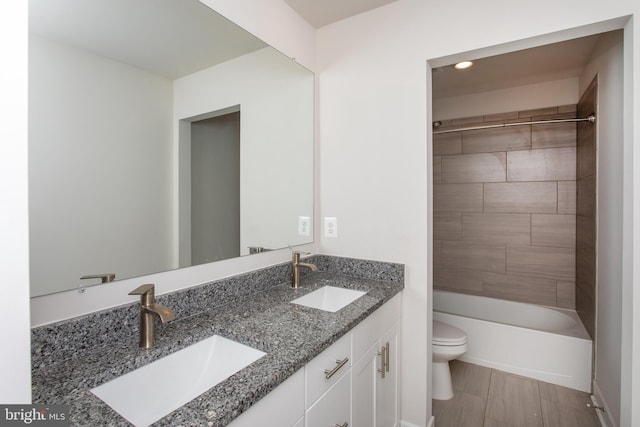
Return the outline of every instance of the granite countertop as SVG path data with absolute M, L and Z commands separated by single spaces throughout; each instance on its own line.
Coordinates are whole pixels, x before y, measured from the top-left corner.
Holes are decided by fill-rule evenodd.
M 79 351 L 72 356 L 33 369 L 33 403 L 69 404 L 71 425 L 96 425 L 125 426 L 130 424 L 88 390 L 92 388 L 208 337 L 216 334 L 264 351 L 266 355 L 154 424 L 158 426 L 200 425 L 207 426 L 225 426 L 281 383 L 392 297 L 403 289 L 402 283 L 353 277 L 327 272 L 316 272 L 304 276 L 300 289 L 292 289 L 289 283 L 284 283 L 259 293 L 238 299 L 231 303 L 165 324 L 156 330 L 156 347 L 152 349 L 138 349 L 137 335 L 129 336 L 116 344 Z M 365 295 L 336 313 L 327 312 L 293 304 L 289 301 L 326 285 L 368 291 Z

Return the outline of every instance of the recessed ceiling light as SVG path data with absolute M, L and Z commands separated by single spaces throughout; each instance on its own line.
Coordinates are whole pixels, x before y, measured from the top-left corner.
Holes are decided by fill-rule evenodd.
M 470 61 L 463 61 L 458 63 L 454 66 L 457 70 L 466 69 L 472 66 L 474 62 Z

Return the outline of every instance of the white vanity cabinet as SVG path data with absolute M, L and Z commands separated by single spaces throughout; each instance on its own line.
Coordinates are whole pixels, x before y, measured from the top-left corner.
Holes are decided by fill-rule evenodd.
M 313 359 L 303 368 L 231 423 L 230 427 L 252 427 L 257 425 L 269 427 L 397 427 L 399 423 L 398 381 L 399 375 L 398 349 L 399 343 L 399 323 L 401 311 L 401 295 L 398 294 L 345 335 Z
M 307 410 L 305 415 L 306 427 L 332 427 L 334 426 L 347 427 L 351 426 L 351 372 L 349 369 L 330 389 Z
M 231 427 L 253 427 L 257 426 L 268 427 L 284 427 L 288 426 L 303 427 L 299 422 L 304 416 L 304 368 L 302 368 L 259 401 L 247 411 L 232 421 L 228 426 Z
M 305 366 L 306 392 L 306 404 L 305 427 L 347 426 L 351 425 L 351 368 L 352 352 L 351 333 L 348 333 L 317 356 Z
M 399 403 L 398 396 L 399 364 L 398 360 L 399 336 L 400 300 L 397 296 L 375 312 L 352 331 L 354 362 L 352 370 L 352 426 L 398 427 L 399 423 Z

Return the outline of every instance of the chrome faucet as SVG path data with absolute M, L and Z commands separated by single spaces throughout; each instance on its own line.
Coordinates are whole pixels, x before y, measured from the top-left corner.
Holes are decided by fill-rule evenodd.
M 141 295 L 140 308 L 140 331 L 139 346 L 143 348 L 150 348 L 155 346 L 154 321 L 153 316 L 154 314 L 158 316 L 160 320 L 164 323 L 175 319 L 175 313 L 168 308 L 155 303 L 155 288 L 153 284 L 146 284 L 140 286 L 129 293 L 129 295 Z
M 293 256 L 292 260 L 293 264 L 292 285 L 293 288 L 298 288 L 300 281 L 300 267 L 304 267 L 308 268 L 312 271 L 317 271 L 318 269 L 316 265 L 310 263 L 306 263 L 300 262 L 300 258 L 301 254 L 300 252 L 293 252 Z

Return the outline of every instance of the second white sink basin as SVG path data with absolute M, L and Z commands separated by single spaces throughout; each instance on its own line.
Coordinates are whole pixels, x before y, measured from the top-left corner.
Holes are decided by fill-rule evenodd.
M 290 302 L 292 303 L 331 312 L 335 312 L 346 306 L 367 293 L 367 292 L 329 286 L 325 286 Z
M 209 338 L 117 378 L 91 390 L 96 395 L 135 426 L 147 426 L 187 403 L 214 386 L 265 355 L 263 352 L 220 336 L 215 335 Z

